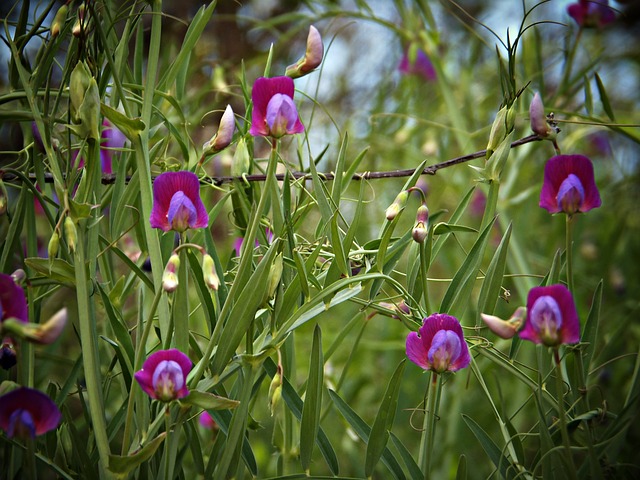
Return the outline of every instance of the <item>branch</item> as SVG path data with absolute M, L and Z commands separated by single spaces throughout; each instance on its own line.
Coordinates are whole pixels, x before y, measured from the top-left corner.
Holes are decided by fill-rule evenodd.
M 484 157 L 487 149 L 479 151 L 425 167 L 422 174 L 427 175 L 435 175 L 439 170 L 467 162 L 474 159 Z M 214 185 L 218 186 L 235 181 L 250 182 L 262 182 L 266 180 L 266 174 L 253 174 L 241 176 L 216 176 L 201 179 L 201 183 Z M 352 180 L 367 180 L 406 177 L 412 175 L 416 169 L 397 170 L 356 173 L 352 176 Z M 543 139 L 536 135 L 531 135 L 515 141 L 511 143 L 511 149 L 529 143 Z M 0 171 L 0 178 L 6 181 L 21 181 L 21 177 L 9 172 Z M 115 184 L 117 178 L 116 174 L 103 174 L 101 181 L 103 185 Z M 289 172 L 290 177 L 297 179 L 311 179 L 310 172 Z M 326 181 L 333 180 L 335 176 L 334 172 L 317 173 L 321 179 Z M 45 176 L 45 183 L 53 183 L 53 176 L 49 172 Z M 281 173 L 276 175 L 278 181 L 284 180 L 285 174 Z M 34 174 L 29 174 L 28 179 L 35 183 L 36 178 Z M 126 181 L 129 182 L 131 176 L 127 176 Z

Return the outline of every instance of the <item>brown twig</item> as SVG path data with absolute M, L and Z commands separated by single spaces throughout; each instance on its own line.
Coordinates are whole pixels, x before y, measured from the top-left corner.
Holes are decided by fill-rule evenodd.
M 442 162 L 425 167 L 422 173 L 426 175 L 434 175 L 440 170 L 478 158 L 486 156 L 486 150 L 481 150 L 476 152 L 447 160 Z M 405 169 L 401 170 L 381 171 L 372 172 L 356 173 L 352 176 L 352 180 L 366 180 L 407 177 L 413 174 L 416 169 Z M 217 176 L 201 179 L 202 183 L 212 184 L 218 186 L 235 181 L 248 182 L 262 182 L 266 180 L 266 175 L 262 174 L 253 174 L 241 176 Z M 515 141 L 511 143 L 511 148 L 513 148 L 542 139 L 536 135 L 531 135 Z M 103 174 L 101 182 L 105 185 L 114 184 L 117 178 L 116 174 Z M 289 172 L 289 177 L 297 179 L 311 179 L 311 174 L 307 172 L 301 172 Z M 7 181 L 20 181 L 21 179 L 13 174 L 9 173 L 4 173 L 4 177 L 0 170 L 0 177 Z M 318 175 L 321 179 L 326 181 L 333 180 L 335 176 L 334 172 L 318 173 Z M 45 174 L 45 180 L 48 184 L 53 182 L 53 178 L 51 174 Z M 284 180 L 285 174 L 280 173 L 276 175 L 278 181 Z M 35 175 L 30 174 L 28 178 L 32 181 L 36 180 Z M 130 178 L 128 175 L 126 181 L 129 182 Z

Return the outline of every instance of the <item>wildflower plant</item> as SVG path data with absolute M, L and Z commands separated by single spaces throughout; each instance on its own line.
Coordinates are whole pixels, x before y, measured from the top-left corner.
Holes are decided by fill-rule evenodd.
M 10 1 L 0 7 L 0 361 L 0 460 L 3 478 L 396 478 L 634 478 L 640 381 L 636 298 L 640 289 L 637 193 L 639 135 L 633 63 L 638 53 L 636 33 L 623 28 L 627 6 L 621 2 L 479 2 L 473 11 L 445 2 L 287 2 L 208 2 L 194 9 L 190 0 L 175 11 L 171 2 L 56 1 Z

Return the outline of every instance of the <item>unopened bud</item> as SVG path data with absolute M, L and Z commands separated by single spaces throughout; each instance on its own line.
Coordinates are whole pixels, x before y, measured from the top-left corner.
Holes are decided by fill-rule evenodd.
M 214 290 L 218 290 L 220 283 L 219 278 L 216 272 L 215 265 L 213 258 L 208 254 L 204 254 L 202 262 L 202 270 L 205 283 L 210 289 Z
M 308 35 L 305 55 L 294 64 L 290 65 L 286 69 L 285 75 L 295 79 L 303 76 L 309 73 L 318 67 L 322 61 L 324 52 L 324 48 L 320 33 L 314 26 L 310 26 Z
M 58 10 L 51 25 L 50 30 L 51 36 L 54 38 L 58 36 L 66 20 L 67 15 L 68 11 L 68 6 L 64 3 Z
M 0 347 L 0 365 L 5 371 L 16 365 L 17 359 L 14 345 L 13 340 L 9 337 L 5 337 L 2 341 Z M 3 382 L 3 387 L 6 383 L 8 382 Z M 7 393 L 5 390 L 3 393 Z
M 540 137 L 554 141 L 560 131 L 558 128 L 552 113 L 547 116 L 545 114 L 544 105 L 538 92 L 536 92 L 530 106 L 529 110 L 531 130 Z
M 8 195 L 6 189 L 1 179 L 0 181 L 0 215 L 4 215 L 6 213 L 8 204 Z
M 72 29 L 72 33 L 75 37 L 79 37 L 83 35 L 83 32 L 86 32 L 87 24 L 85 20 L 85 14 L 86 12 L 84 2 L 78 7 L 77 14 L 77 18 L 75 23 Z
M 385 214 L 387 220 L 391 221 L 403 210 L 406 205 L 409 195 L 408 191 L 404 190 L 398 194 L 393 203 L 386 209 Z
M 518 332 L 526 317 L 526 307 L 518 307 L 509 320 L 504 320 L 496 316 L 481 313 L 481 318 L 490 330 L 499 337 L 505 339 L 510 339 Z
M 272 298 L 277 288 L 281 278 L 283 269 L 283 262 L 282 253 L 279 253 L 275 258 L 274 262 L 271 266 L 268 278 L 267 299 Z
M 51 344 L 59 337 L 66 324 L 68 316 L 67 313 L 67 308 L 62 308 L 48 320 L 43 324 L 24 324 L 24 338 L 34 343 L 43 344 Z
M 51 262 L 57 255 L 59 248 L 59 234 L 55 231 L 54 231 L 49 241 L 48 246 L 48 257 Z
M 416 219 L 416 223 L 413 229 L 412 233 L 412 237 L 415 241 L 419 243 L 423 243 L 426 238 L 428 234 L 428 218 L 429 212 L 427 206 L 423 204 L 417 209 Z
M 177 288 L 179 283 L 178 281 L 177 272 L 180 266 L 180 260 L 178 255 L 174 253 L 171 256 L 165 268 L 162 279 L 162 286 L 165 291 L 169 293 L 174 292 Z
M 507 108 L 503 106 L 499 111 L 496 116 L 491 128 L 489 140 L 486 151 L 486 158 L 488 159 L 493 153 L 505 137 L 506 135 L 506 126 Z
M 230 105 L 227 106 L 221 118 L 218 130 L 212 139 L 203 145 L 203 158 L 207 156 L 212 155 L 219 152 L 225 148 L 231 143 L 235 130 L 235 120 L 233 111 Z
M 88 68 L 84 62 L 78 62 L 70 75 L 69 92 L 72 114 L 75 122 L 75 117 L 84 99 L 86 91 L 89 87 L 92 76 Z
M 71 253 L 75 252 L 77 244 L 77 232 L 75 224 L 71 218 L 72 217 L 68 216 L 65 218 L 64 225 L 65 239 L 67 243 L 69 250 Z
M 12 278 L 14 282 L 18 285 L 22 285 L 26 279 L 26 272 L 22 269 L 16 269 L 11 275 Z
M 230 172 L 232 176 L 238 177 L 243 175 L 249 173 L 250 168 L 251 164 L 251 157 L 250 157 L 246 142 L 242 137 L 238 142 L 236 148 L 231 165 Z
M 270 384 L 268 395 L 270 412 L 272 416 L 275 414 L 276 409 L 280 402 L 282 393 L 282 376 L 279 370 L 274 376 Z

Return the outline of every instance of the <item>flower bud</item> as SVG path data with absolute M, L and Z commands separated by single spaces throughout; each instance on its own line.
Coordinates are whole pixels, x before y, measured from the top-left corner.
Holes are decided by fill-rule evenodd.
M 59 246 L 59 234 L 55 231 L 54 231 L 49 241 L 48 246 L 48 257 L 51 262 L 56 256 L 58 252 Z
M 398 194 L 394 201 L 385 211 L 385 215 L 388 221 L 392 221 L 402 211 L 406 205 L 409 195 L 408 191 L 404 190 Z
M 23 327 L 23 337 L 34 343 L 41 344 L 51 344 L 59 337 L 66 324 L 68 316 L 66 307 L 60 310 L 56 313 L 48 320 L 43 324 L 21 324 Z
M 162 279 L 162 286 L 165 291 L 169 293 L 174 292 L 177 288 L 179 284 L 177 274 L 180 264 L 180 260 L 178 255 L 175 253 L 171 255 L 171 256 L 165 268 Z
M 68 245 L 69 250 L 72 254 L 75 251 L 77 244 L 77 231 L 74 222 L 69 215 L 65 218 L 64 225 L 65 239 Z
M 551 140 L 555 140 L 560 130 L 558 128 L 556 123 L 553 118 L 553 114 L 549 114 L 549 116 L 545 116 L 543 103 L 538 92 L 536 92 L 530 106 L 529 110 L 531 130 L 540 137 Z
M 18 285 L 22 285 L 26 279 L 26 272 L 22 269 L 16 269 L 11 275 L 11 277 L 16 284 Z
M 87 25 L 85 19 L 85 15 L 86 11 L 84 2 L 78 7 L 77 14 L 77 18 L 75 23 L 72 29 L 72 33 L 75 37 L 79 37 L 86 31 Z
M 1 179 L 0 181 L 0 216 L 5 214 L 7 210 L 8 200 L 8 195 L 6 189 Z
M 281 278 L 283 269 L 283 262 L 282 253 L 279 253 L 275 258 L 274 262 L 271 266 L 268 278 L 267 299 L 272 298 L 275 293 Z
M 509 320 L 504 320 L 496 316 L 481 313 L 481 318 L 490 330 L 499 337 L 505 339 L 510 339 L 516 334 L 523 323 L 526 316 L 526 307 L 518 307 Z
M 276 409 L 280 402 L 282 394 L 282 377 L 280 372 L 278 368 L 278 372 L 274 376 L 270 384 L 268 395 L 270 412 L 272 416 L 275 414 Z
M 506 136 L 506 127 L 507 109 L 508 108 L 504 107 L 499 110 L 493 123 L 491 128 L 489 140 L 486 151 L 486 158 L 488 159 Z
M 210 289 L 214 290 L 218 290 L 220 283 L 219 278 L 216 272 L 215 265 L 213 258 L 208 254 L 204 254 L 202 262 L 202 270 L 205 283 Z
M 68 11 L 68 6 L 64 3 L 58 10 L 51 25 L 50 29 L 51 37 L 54 38 L 58 36 L 66 20 L 67 15 Z
M 71 108 L 72 120 L 76 124 L 74 131 L 81 137 L 87 138 L 100 139 L 100 99 L 98 87 L 88 68 L 84 62 L 78 62 L 70 77 L 69 92 L 71 103 Z
M 310 26 L 308 35 L 305 55 L 294 64 L 290 65 L 286 69 L 285 75 L 295 79 L 303 76 L 309 73 L 318 67 L 322 61 L 324 52 L 324 49 L 320 33 L 314 26 Z
M 426 238 L 428 234 L 428 216 L 429 212 L 427 207 L 424 203 L 417 209 L 416 220 L 416 224 L 413 229 L 412 233 L 412 237 L 415 241 L 419 243 L 423 243 Z
M 17 358 L 13 341 L 10 337 L 5 337 L 7 338 L 3 338 L 0 347 L 0 367 L 8 371 L 11 367 L 15 366 L 17 362 Z
M 225 148 L 231 143 L 235 130 L 235 122 L 234 113 L 230 105 L 227 105 L 224 113 L 221 118 L 218 130 L 212 139 L 203 145 L 203 157 L 212 155 L 219 152 Z
M 238 142 L 236 148 L 231 165 L 230 172 L 232 176 L 238 177 L 243 175 L 249 173 L 251 164 L 251 157 L 250 157 L 246 142 L 242 137 Z

